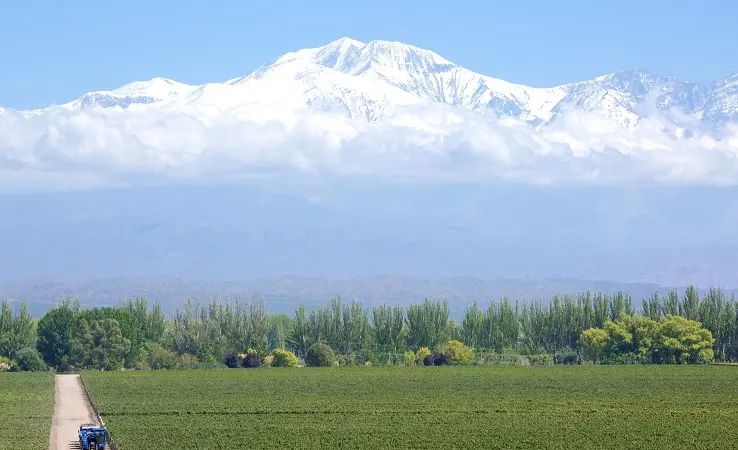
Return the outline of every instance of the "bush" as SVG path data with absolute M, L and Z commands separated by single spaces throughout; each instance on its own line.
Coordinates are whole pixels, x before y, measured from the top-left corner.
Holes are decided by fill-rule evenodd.
M 553 355 L 545 353 L 533 355 L 528 355 L 527 357 L 530 365 L 540 366 L 541 365 L 553 365 L 555 361 Z
M 30 372 L 43 371 L 47 370 L 47 367 L 38 351 L 33 348 L 24 348 L 17 352 L 15 358 L 18 370 Z
M 604 365 L 631 365 L 637 363 L 637 357 L 634 352 L 616 353 L 611 352 L 602 357 L 600 363 Z
M 201 362 L 197 357 L 188 353 L 186 353 L 177 356 L 174 364 L 173 369 L 191 369 L 207 367 L 214 366 L 212 367 L 217 367 L 221 366 L 226 367 L 224 364 L 212 361 L 205 361 Z
M 297 367 L 297 359 L 293 352 L 281 349 L 275 349 L 272 354 L 273 358 L 272 367 Z
M 0 356 L 0 372 L 9 372 L 14 366 L 15 365 L 13 361 L 8 358 Z
M 440 346 L 437 353 L 443 354 L 447 359 L 448 364 L 455 365 L 466 364 L 471 363 L 474 359 L 473 351 L 463 343 L 457 340 L 451 340 Z
M 416 354 L 416 364 L 418 365 L 425 364 L 425 360 L 427 356 L 431 355 L 431 350 L 427 347 L 421 347 Z
M 242 363 L 243 367 L 248 368 L 257 368 L 261 366 L 261 359 L 258 354 L 259 353 L 248 353 L 246 357 L 247 358 L 244 358 Z
M 351 353 L 344 359 L 346 359 L 345 364 L 348 367 L 355 367 L 358 365 L 357 360 L 357 356 L 355 353 Z
M 329 346 L 323 343 L 315 343 L 308 350 L 305 357 L 305 362 L 307 366 L 316 367 L 330 367 L 336 359 L 335 353 L 333 351 Z
M 481 356 L 478 364 L 483 365 L 512 365 L 516 366 L 529 365 L 530 363 L 527 357 L 508 352 L 504 353 L 497 353 L 493 352 L 491 353 L 487 353 Z
M 148 366 L 153 370 L 172 369 L 177 365 L 178 359 L 177 355 L 173 352 L 155 343 L 149 345 L 146 352 L 142 353 Z
M 181 366 L 180 369 L 208 370 L 219 369 L 229 369 L 225 364 L 217 362 L 203 361 L 205 362 L 196 362 L 191 364 L 187 366 Z
M 137 371 L 148 370 L 146 371 L 151 370 L 151 368 L 146 361 L 139 360 L 134 363 L 133 368 L 133 369 Z
M 565 348 L 560 350 L 555 353 L 555 360 L 556 364 L 571 365 L 579 363 L 579 356 L 576 351 L 570 348 Z
M 432 355 L 433 359 L 433 365 L 435 366 L 439 366 L 448 365 L 449 363 L 448 357 L 443 353 L 437 352 Z
M 412 351 L 406 351 L 404 355 L 404 365 L 407 366 L 411 366 L 415 365 L 415 361 L 416 357 L 415 353 Z
M 232 354 L 228 354 L 225 360 L 225 363 L 228 368 L 237 368 L 239 365 L 239 358 L 237 354 L 231 353 Z
M 59 373 L 71 373 L 75 372 L 76 368 L 72 365 L 63 360 L 58 366 L 56 370 L 58 374 Z
M 263 364 L 265 367 L 270 367 L 273 365 L 274 357 L 273 355 L 266 355 L 268 356 L 264 357 Z

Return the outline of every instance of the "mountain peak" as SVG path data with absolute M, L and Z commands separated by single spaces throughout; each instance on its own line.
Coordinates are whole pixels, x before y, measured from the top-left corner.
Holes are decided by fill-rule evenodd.
M 353 47 L 362 47 L 366 45 L 366 44 L 357 40 L 347 37 L 342 37 L 338 39 L 327 44 L 323 46 L 319 47 L 319 49 L 343 49 Z
M 131 97 L 140 96 L 145 96 L 160 99 L 165 99 L 170 97 L 179 95 L 187 91 L 192 91 L 195 87 L 163 77 L 155 77 L 146 81 L 142 81 L 130 83 L 112 91 L 113 94 Z
M 293 55 L 308 57 L 313 63 L 351 75 L 358 75 L 375 69 L 383 73 L 387 70 L 400 71 L 410 70 L 417 71 L 426 71 L 431 73 L 446 69 L 454 64 L 434 52 L 404 43 L 394 41 L 376 40 L 364 43 L 348 38 L 342 38 L 316 49 L 312 49 L 300 55 L 300 51 Z
M 656 101 L 657 107 L 677 108 L 699 119 L 719 124 L 738 117 L 738 73 L 720 81 L 703 85 L 656 75 L 642 68 L 635 68 L 612 73 L 588 80 L 549 88 L 539 88 L 510 83 L 465 69 L 432 51 L 397 41 L 373 40 L 366 43 L 347 37 L 342 37 L 322 46 L 289 52 L 266 63 L 250 74 L 224 82 L 193 86 L 162 77 L 127 84 L 115 90 L 91 92 L 61 107 L 72 109 L 94 106 L 126 108 L 131 105 L 165 105 L 175 109 L 179 105 L 196 108 L 203 106 L 204 114 L 219 113 L 239 108 L 265 109 L 274 104 L 344 113 L 349 117 L 364 117 L 374 121 L 389 117 L 397 106 L 438 104 L 513 117 L 536 127 L 542 123 L 549 123 L 573 108 L 582 111 L 602 111 L 604 117 L 629 126 L 645 114 L 644 103 Z M 0 108 L 0 114 L 12 112 Z

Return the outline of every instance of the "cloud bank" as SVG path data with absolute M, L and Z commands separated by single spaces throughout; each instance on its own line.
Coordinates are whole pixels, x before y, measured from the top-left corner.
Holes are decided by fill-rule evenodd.
M 700 131 L 693 118 L 654 112 L 632 129 L 623 127 L 602 116 L 602 112 L 569 111 L 554 122 L 533 131 L 527 124 L 440 105 L 397 108 L 393 117 L 377 124 L 311 109 L 271 111 L 268 116 L 255 109 L 204 114 L 200 111 L 156 108 L 95 108 L 73 111 L 54 108 L 29 116 L 9 111 L 0 116 L 0 191 L 27 188 L 88 188 L 144 182 L 187 180 L 211 180 L 259 177 L 339 177 L 431 182 L 467 181 L 484 182 L 518 182 L 553 185 L 590 184 L 644 184 L 657 183 L 738 185 L 738 124 L 728 124 L 711 131 Z M 674 126 L 675 120 L 686 128 Z

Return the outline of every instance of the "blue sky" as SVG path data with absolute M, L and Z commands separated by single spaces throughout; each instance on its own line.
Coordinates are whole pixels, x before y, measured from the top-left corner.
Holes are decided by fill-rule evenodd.
M 34 108 L 68 101 L 87 91 L 114 88 L 131 81 L 163 76 L 190 83 L 218 81 L 249 73 L 265 61 L 291 50 L 322 45 L 344 35 L 366 42 L 374 39 L 397 40 L 433 50 L 456 63 L 485 74 L 535 86 L 553 85 L 590 78 L 602 74 L 634 67 L 700 82 L 719 79 L 737 71 L 738 28 L 733 24 L 738 14 L 738 1 L 697 2 L 652 0 L 607 2 L 574 1 L 564 2 L 536 1 L 499 2 L 486 0 L 455 3 L 438 1 L 306 2 L 249 2 L 239 1 L 197 2 L 168 0 L 111 2 L 79 0 L 72 2 L 6 2 L 0 8 L 0 37 L 4 44 L 0 74 L 0 105 L 15 108 Z

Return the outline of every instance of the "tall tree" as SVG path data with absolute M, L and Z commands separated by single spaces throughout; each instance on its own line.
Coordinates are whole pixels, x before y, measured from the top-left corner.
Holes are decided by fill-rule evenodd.
M 77 300 L 72 301 L 70 298 L 66 298 L 58 305 L 53 307 L 39 320 L 38 327 L 38 333 L 37 348 L 46 363 L 51 366 L 58 368 L 70 361 L 70 353 L 75 332 L 77 319 L 80 313 L 80 306 Z

